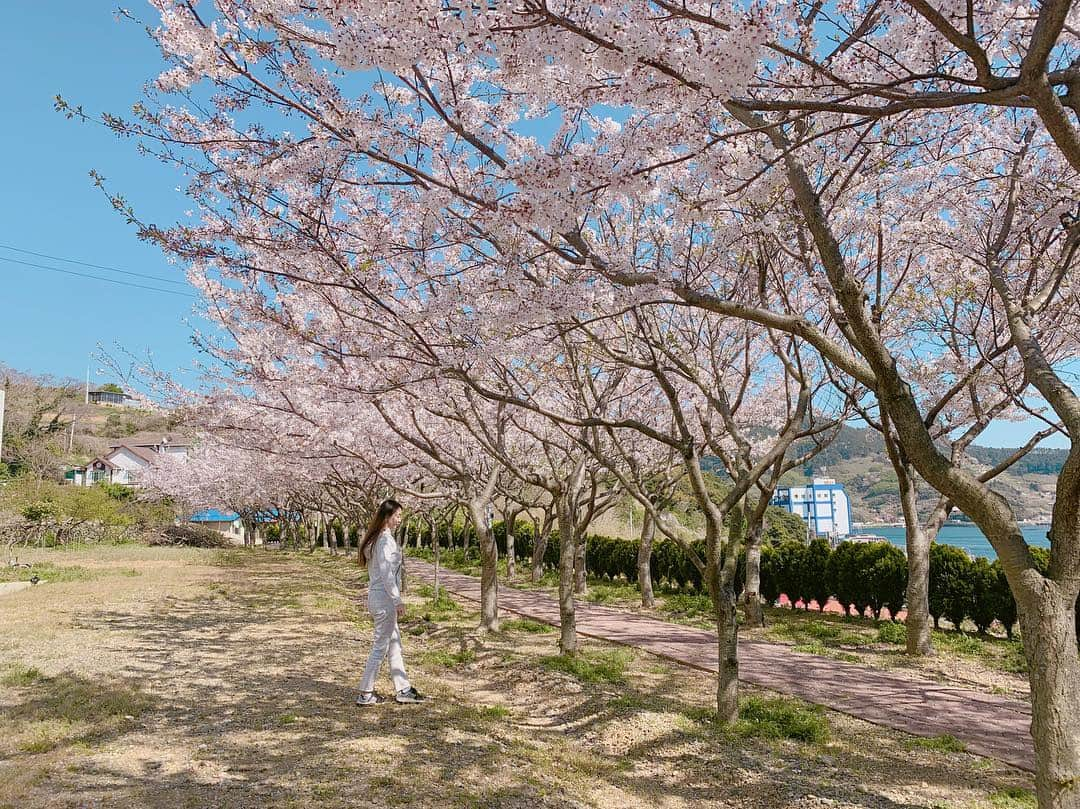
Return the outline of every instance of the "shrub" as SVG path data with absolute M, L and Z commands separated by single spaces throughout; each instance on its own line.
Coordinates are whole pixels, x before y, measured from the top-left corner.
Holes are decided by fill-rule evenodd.
M 760 566 L 760 576 L 759 593 L 767 605 L 775 604 L 781 592 L 779 585 L 778 570 L 779 556 L 775 546 L 770 543 L 765 543 L 762 547 Z
M 777 560 L 776 572 L 778 577 L 778 586 L 781 592 L 787 596 L 793 606 L 802 597 L 804 588 L 804 578 L 808 547 L 800 542 L 785 542 L 776 548 Z
M 1031 547 L 1030 551 L 1036 568 L 1042 575 L 1048 575 L 1050 564 L 1050 554 L 1049 549 L 1038 547 Z
M 705 591 L 702 575 L 690 556 L 680 546 L 675 547 L 681 570 L 681 576 L 686 586 L 691 587 L 697 592 L 701 593 Z M 707 555 L 704 541 L 691 542 L 691 547 L 701 559 L 705 559 Z
M 856 543 L 842 542 L 832 553 L 827 566 L 829 579 L 833 593 L 843 608 L 846 615 L 850 612 L 850 607 L 862 599 L 859 593 L 860 584 L 859 579 L 861 574 L 858 565 L 858 547 Z
M 803 582 L 804 598 L 812 599 L 817 602 L 819 611 L 823 611 L 826 604 L 832 594 L 832 589 L 828 571 L 829 560 L 832 554 L 832 550 L 827 540 L 818 537 L 810 543 L 805 556 L 805 570 L 802 578 Z
M 862 571 L 867 603 L 872 609 L 876 618 L 880 619 L 882 608 L 888 608 L 893 619 L 902 608 L 905 601 L 908 576 L 906 556 L 900 549 L 886 541 L 862 544 L 857 556 Z
M 109 498 L 119 501 L 128 501 L 133 499 L 135 494 L 135 489 L 131 486 L 115 483 L 98 483 L 97 485 Z
M 592 575 L 613 580 L 622 578 L 634 583 L 637 578 L 636 564 L 637 554 L 637 542 L 599 535 L 591 535 L 587 538 L 586 551 L 586 568 Z
M 1004 569 L 999 560 L 995 560 L 991 566 L 994 576 L 994 581 L 991 596 L 994 606 L 995 617 L 1001 622 L 1009 639 L 1013 637 L 1014 629 L 1018 616 L 1016 602 L 1006 577 Z
M 780 544 L 787 541 L 804 542 L 807 535 L 807 525 L 803 518 L 784 509 L 776 506 L 769 506 L 765 515 L 766 526 L 763 536 L 766 543 Z
M 986 634 L 993 622 L 1001 611 L 997 602 L 997 593 L 998 577 L 997 572 L 986 558 L 980 557 L 972 562 L 970 568 L 971 575 L 972 597 L 968 615 L 975 624 L 980 634 Z
M 959 629 L 965 616 L 970 613 L 974 594 L 971 582 L 971 561 L 962 549 L 934 542 L 930 547 L 929 596 L 929 611 L 937 628 L 941 617 L 946 617 Z
M 900 645 L 906 644 L 907 638 L 907 630 L 905 625 L 901 623 L 887 622 L 879 625 L 878 630 L 878 642 Z
M 674 589 L 685 589 L 695 584 L 698 577 L 697 570 L 683 549 L 677 544 L 669 540 L 662 540 L 654 543 L 653 552 L 653 560 L 656 566 L 652 571 L 654 575 L 654 582 L 664 581 Z

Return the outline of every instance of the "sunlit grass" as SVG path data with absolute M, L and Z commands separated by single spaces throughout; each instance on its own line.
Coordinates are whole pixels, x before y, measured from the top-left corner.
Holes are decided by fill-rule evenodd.
M 542 658 L 541 663 L 550 670 L 558 671 L 568 674 L 583 682 L 592 683 L 621 683 L 625 681 L 626 670 L 634 658 L 633 652 L 628 649 L 612 649 L 603 651 L 584 651 L 574 655 L 561 654 Z

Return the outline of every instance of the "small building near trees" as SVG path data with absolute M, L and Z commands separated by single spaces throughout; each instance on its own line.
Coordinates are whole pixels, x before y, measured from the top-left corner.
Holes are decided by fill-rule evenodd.
M 228 539 L 239 544 L 243 544 L 243 525 L 239 513 L 214 509 L 203 509 L 196 512 L 187 518 L 187 522 L 216 531 Z
M 138 474 L 150 465 L 157 456 L 163 454 L 187 455 L 189 448 L 187 443 L 178 443 L 166 435 L 153 437 L 145 436 L 134 436 L 121 443 L 110 445 L 108 451 L 92 459 L 86 466 L 70 470 L 65 476 L 65 481 L 77 485 L 88 486 L 98 483 L 114 483 L 126 485 L 137 485 Z
M 216 531 L 229 540 L 238 544 L 244 544 L 244 527 L 243 520 L 240 514 L 234 511 L 211 508 L 206 508 L 196 512 L 187 518 L 188 523 L 196 525 Z M 252 519 L 254 524 L 253 545 L 262 545 L 265 541 L 265 529 L 278 521 L 279 517 L 275 509 L 256 512 Z
M 90 391 L 87 393 L 89 402 L 98 405 L 129 406 L 135 402 L 134 398 L 124 392 L 116 386 L 108 386 L 101 389 Z

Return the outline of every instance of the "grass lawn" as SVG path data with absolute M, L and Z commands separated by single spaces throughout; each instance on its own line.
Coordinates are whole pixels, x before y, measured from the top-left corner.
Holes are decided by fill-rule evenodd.
M 1027 775 L 968 753 L 952 738 L 919 740 L 774 694 L 745 688 L 738 723 L 721 729 L 713 720 L 714 678 L 621 647 L 588 641 L 576 659 L 558 655 L 556 632 L 531 620 L 511 619 L 495 634 L 479 634 L 472 605 L 414 586 L 402 625 L 410 674 L 419 688 L 435 697 L 429 705 L 356 708 L 352 701 L 372 630 L 363 605 L 363 574 L 348 560 L 262 550 L 220 552 L 130 547 L 34 552 L 32 562 L 91 571 L 0 598 L 0 807 L 56 807 L 294 807 L 645 807 L 748 806 L 985 807 L 1030 805 Z

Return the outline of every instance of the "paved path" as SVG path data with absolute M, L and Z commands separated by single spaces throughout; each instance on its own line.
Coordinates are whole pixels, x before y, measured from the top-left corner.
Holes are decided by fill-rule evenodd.
M 795 696 L 876 724 L 927 737 L 949 734 L 962 741 L 970 752 L 991 757 L 1029 771 L 1034 771 L 1034 754 L 1029 730 L 1030 708 L 1023 702 L 891 673 L 887 671 L 792 651 L 789 646 L 761 641 L 740 640 L 740 679 L 747 683 Z M 718 656 L 715 633 L 642 616 L 624 610 L 579 602 L 577 606 L 577 629 L 582 635 L 635 647 L 684 665 L 710 672 L 716 672 Z M 557 626 L 559 622 L 558 601 L 545 593 L 514 589 L 499 582 L 499 608 Z M 440 584 L 459 596 L 479 602 L 479 579 L 441 568 Z M 431 583 L 435 567 L 412 557 L 408 562 L 409 577 Z

